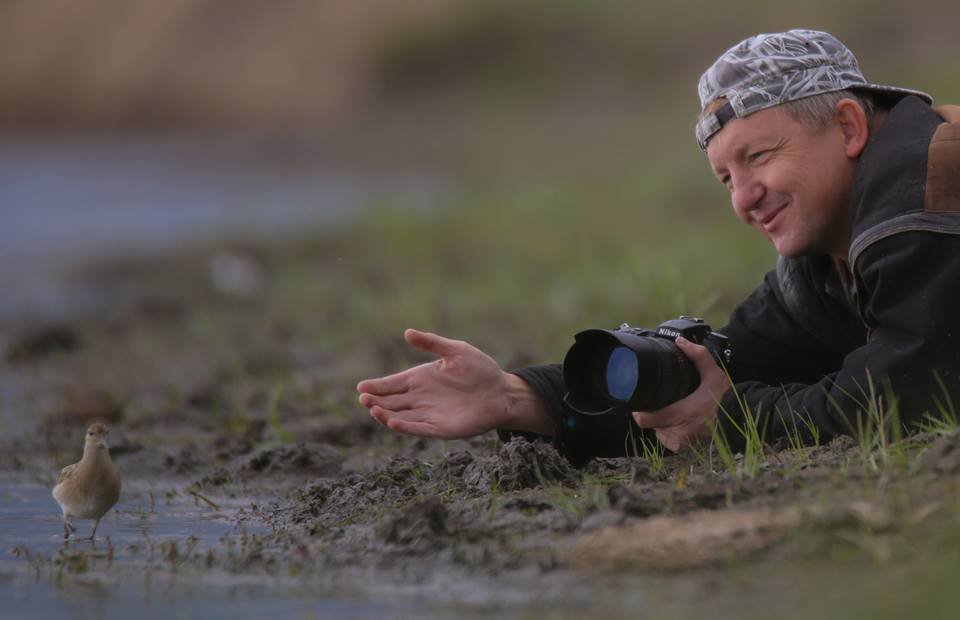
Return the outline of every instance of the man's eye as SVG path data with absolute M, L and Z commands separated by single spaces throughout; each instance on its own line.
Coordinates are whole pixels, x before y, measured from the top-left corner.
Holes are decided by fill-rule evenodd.
M 751 162 L 755 162 L 767 154 L 770 150 L 762 150 L 753 153 L 748 156 L 748 160 Z
M 730 176 L 725 176 L 720 180 L 724 187 L 725 187 L 730 191 L 732 191 L 733 187 L 732 186 L 732 181 Z

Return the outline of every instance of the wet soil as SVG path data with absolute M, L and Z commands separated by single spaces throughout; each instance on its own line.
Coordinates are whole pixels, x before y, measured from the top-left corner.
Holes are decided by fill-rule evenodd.
M 283 319 L 269 302 L 226 297 L 192 268 L 211 255 L 200 251 L 181 262 L 94 269 L 96 281 L 131 278 L 155 284 L 144 291 L 126 289 L 105 314 L 43 325 L 24 320 L 3 324 L 0 472 L 6 485 L 51 486 L 59 469 L 79 458 L 85 425 L 103 419 L 111 427 L 111 453 L 124 479 L 124 506 L 103 522 L 110 541 L 91 548 L 61 544 L 55 506 L 47 502 L 49 534 L 1 550 L 0 587 L 15 593 L 45 585 L 99 583 L 119 591 L 162 579 L 221 587 L 226 578 L 255 582 L 283 598 L 306 587 L 317 598 L 411 605 L 418 612 L 544 609 L 612 609 L 604 593 L 615 592 L 627 611 L 635 588 L 648 603 L 658 599 L 653 590 L 690 591 L 707 598 L 729 571 L 763 574 L 772 564 L 792 566 L 835 555 L 837 540 L 852 540 L 853 565 L 887 562 L 922 532 L 954 528 L 960 509 L 960 433 L 921 434 L 879 450 L 868 449 L 850 437 L 808 448 L 771 447 L 753 470 L 742 457 L 727 466 L 713 450 L 664 455 L 662 462 L 640 458 L 596 459 L 578 470 L 546 443 L 516 438 L 505 444 L 493 436 L 445 442 L 397 436 L 375 423 L 355 401 L 355 380 L 389 370 L 401 354 L 392 340 L 365 346 L 335 362 L 306 324 Z M 179 535 L 136 553 L 120 552 L 117 524 L 137 520 L 157 502 L 214 512 L 236 535 L 199 544 L 188 520 Z M 172 269 L 182 277 L 161 278 Z

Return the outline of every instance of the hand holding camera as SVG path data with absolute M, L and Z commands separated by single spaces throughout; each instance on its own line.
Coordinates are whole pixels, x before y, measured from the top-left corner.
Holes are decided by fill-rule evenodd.
M 564 400 L 574 411 L 591 416 L 630 412 L 640 428 L 655 428 L 658 440 L 673 452 L 696 438 L 709 438 L 717 415 L 717 404 L 730 385 L 722 369 L 732 362 L 733 350 L 726 336 L 714 331 L 701 319 L 682 316 L 677 319 L 664 322 L 655 329 L 633 328 L 626 324 L 615 330 L 591 329 L 576 334 L 575 342 L 564 359 L 563 374 L 568 390 Z

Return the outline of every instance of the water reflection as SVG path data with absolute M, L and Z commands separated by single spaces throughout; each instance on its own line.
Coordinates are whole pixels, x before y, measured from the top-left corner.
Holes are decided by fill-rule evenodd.
M 204 549 L 218 545 L 224 537 L 238 537 L 267 531 L 268 527 L 254 523 L 236 525 L 234 517 L 241 504 L 214 508 L 189 496 L 151 498 L 141 494 L 133 499 L 123 497 L 114 509 L 102 519 L 95 545 L 83 539 L 92 530 L 92 520 L 75 520 L 79 538 L 66 543 L 69 548 L 103 548 L 112 544 L 114 561 L 141 559 L 149 549 L 167 541 L 189 544 L 188 539 L 195 540 L 195 549 Z M 59 507 L 51 496 L 50 489 L 39 485 L 0 485 L 0 550 L 6 553 L 19 546 L 34 554 L 54 555 L 64 548 L 62 520 Z
M 51 280 L 50 267 L 79 260 L 120 254 L 165 251 L 185 243 L 232 237 L 262 239 L 281 238 L 311 230 L 333 226 L 385 197 L 393 203 L 430 209 L 441 191 L 437 179 L 413 171 L 372 172 L 368 169 L 337 164 L 321 147 L 286 149 L 252 138 L 188 138 L 120 137 L 116 138 L 0 141 L 0 219 L 0 318 L 27 311 L 48 314 L 70 301 Z

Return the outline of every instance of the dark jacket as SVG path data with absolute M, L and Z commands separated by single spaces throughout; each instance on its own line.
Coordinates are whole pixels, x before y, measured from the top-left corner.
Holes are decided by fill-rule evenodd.
M 854 184 L 851 217 L 852 242 L 846 263 L 823 255 L 779 260 L 777 268 L 766 275 L 761 286 L 733 311 L 729 324 L 720 330 L 729 335 L 736 354 L 731 376 L 734 386 L 721 401 L 718 422 L 733 447 L 742 449 L 744 409 L 753 413 L 768 442 L 791 433 L 809 442 L 817 433 L 821 442 L 839 434 L 854 434 L 868 416 L 880 412 L 910 427 L 960 401 L 960 107 L 948 106 L 935 111 L 917 97 L 907 97 L 893 108 L 860 157 Z M 574 463 L 594 457 L 620 455 L 638 450 L 634 439 L 641 434 L 629 415 L 581 416 L 563 404 L 564 387 L 559 364 L 515 370 L 541 397 L 555 420 L 554 444 Z

